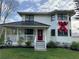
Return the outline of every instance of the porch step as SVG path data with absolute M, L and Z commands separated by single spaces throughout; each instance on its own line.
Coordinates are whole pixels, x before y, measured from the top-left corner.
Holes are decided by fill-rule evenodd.
M 46 46 L 44 41 L 40 42 L 36 42 L 35 49 L 37 51 L 46 51 Z

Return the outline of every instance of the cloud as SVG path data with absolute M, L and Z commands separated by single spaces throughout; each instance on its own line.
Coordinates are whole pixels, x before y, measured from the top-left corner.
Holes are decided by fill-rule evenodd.
M 26 12 L 34 12 L 33 8 L 31 7 L 28 8 L 23 10 L 21 10 L 19 11 Z
M 48 1 L 46 2 L 42 5 L 40 6 L 38 11 L 49 11 L 49 2 Z
M 19 7 L 19 10 L 17 11 L 22 10 L 24 11 L 27 10 L 25 11 L 29 10 L 33 11 L 34 10 L 34 11 L 38 11 L 38 9 L 43 3 L 47 1 L 48 0 L 29 0 L 25 1 L 26 0 L 22 1 L 22 2 Z M 32 9 L 33 9 L 33 10 L 32 10 Z
M 25 2 L 23 1 L 33 2 L 38 3 L 36 2 L 41 2 L 43 0 L 15 0 L 18 1 L 20 3 Z
M 39 11 L 52 11 L 56 9 L 61 10 L 69 10 L 74 9 L 74 4 L 73 0 L 48 0 L 48 1 L 39 7 Z
M 41 2 L 43 0 L 30 0 L 28 1 L 35 2 Z
M 15 0 L 18 1 L 20 3 L 22 3 L 24 1 L 29 1 L 27 0 Z

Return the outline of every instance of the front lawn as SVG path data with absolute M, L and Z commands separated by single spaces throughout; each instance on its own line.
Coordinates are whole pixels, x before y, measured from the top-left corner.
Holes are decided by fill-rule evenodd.
M 39 51 L 35 51 L 31 48 L 8 48 L 6 49 L 0 49 L 0 59 L 79 59 L 79 52 L 65 49 L 59 48 L 53 48 L 47 49 L 49 50 L 45 52 L 45 51 L 40 52 L 42 51 L 37 52 Z

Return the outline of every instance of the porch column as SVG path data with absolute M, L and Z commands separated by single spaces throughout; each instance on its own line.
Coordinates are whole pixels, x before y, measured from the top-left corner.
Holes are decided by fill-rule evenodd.
M 68 37 L 70 37 L 70 24 L 69 15 L 67 15 L 68 25 Z
M 34 44 L 34 48 L 36 48 L 36 44 L 37 36 L 37 29 L 35 29 L 35 37 Z
M 18 28 L 17 29 L 17 38 L 16 36 L 18 42 L 19 39 L 19 35 Z
M 4 28 L 5 32 L 5 38 L 4 43 L 6 43 L 7 37 L 7 30 L 8 29 Z
M 71 25 L 71 20 L 69 20 L 69 14 L 67 15 L 68 23 L 68 42 L 70 42 L 71 44 L 72 40 L 70 39 L 72 39 L 70 35 Z
M 46 41 L 47 29 L 44 29 L 44 35 L 42 36 L 44 36 L 45 48 L 46 50 L 47 48 L 47 42 Z
M 55 15 L 56 19 L 56 23 L 55 27 L 56 26 L 55 31 L 56 37 L 55 35 L 56 39 L 55 41 L 57 41 L 58 37 L 58 15 L 57 14 Z

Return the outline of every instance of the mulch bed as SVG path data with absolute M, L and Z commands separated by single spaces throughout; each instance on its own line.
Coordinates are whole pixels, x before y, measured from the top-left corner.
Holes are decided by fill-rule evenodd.
M 0 49 L 9 48 L 35 48 L 32 46 L 0 46 Z

